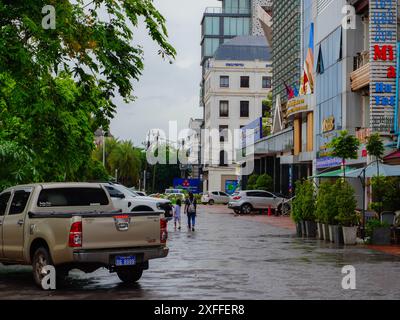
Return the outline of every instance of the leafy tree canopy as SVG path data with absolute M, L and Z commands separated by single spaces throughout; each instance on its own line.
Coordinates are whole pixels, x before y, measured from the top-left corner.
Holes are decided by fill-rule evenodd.
M 133 29 L 143 20 L 150 36 L 160 47 L 159 53 L 166 57 L 175 57 L 175 51 L 167 41 L 167 34 L 164 17 L 157 11 L 151 0 L 100 0 L 86 1 L 52 0 L 46 1 L 0 0 L 0 145 L 5 146 L 2 150 L 10 152 L 0 160 L 21 156 L 12 152 L 24 152 L 32 158 L 31 164 L 38 174 L 33 175 L 18 175 L 21 179 L 13 179 L 10 183 L 28 182 L 34 180 L 56 181 L 61 180 L 79 180 L 84 178 L 83 169 L 90 160 L 93 147 L 93 132 L 100 127 L 107 130 L 110 119 L 114 116 L 116 108 L 113 99 L 116 92 L 127 101 L 133 100 L 133 81 L 138 80 L 143 68 L 143 51 L 139 45 L 133 45 L 134 36 Z M 47 4 L 54 5 L 56 13 L 56 29 L 46 29 L 42 28 L 42 8 Z M 14 142 L 13 148 L 6 147 L 9 142 Z M 0 180 L 10 177 L 0 176 Z M 7 171 L 14 172 L 11 166 Z

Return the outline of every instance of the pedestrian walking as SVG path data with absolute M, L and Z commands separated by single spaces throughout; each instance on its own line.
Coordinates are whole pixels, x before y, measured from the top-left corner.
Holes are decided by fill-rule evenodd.
M 187 214 L 188 222 L 188 229 L 194 231 L 195 231 L 195 224 L 197 207 L 197 203 L 192 192 L 189 192 L 189 196 L 185 201 L 185 213 Z
M 178 228 L 180 231 L 181 227 L 181 207 L 182 203 L 181 199 L 177 199 L 176 204 L 173 209 L 174 225 L 176 231 L 177 225 L 178 223 Z

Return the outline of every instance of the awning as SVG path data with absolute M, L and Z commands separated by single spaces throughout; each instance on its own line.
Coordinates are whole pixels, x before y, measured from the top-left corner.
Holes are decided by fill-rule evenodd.
M 354 171 L 355 170 L 349 167 L 346 167 L 345 171 L 342 169 L 326 172 L 322 173 L 318 175 L 313 176 L 310 178 L 334 178 L 347 176 L 350 172 Z M 345 176 L 344 174 L 345 172 Z
M 383 158 L 385 159 L 382 160 L 386 161 L 395 160 L 399 160 L 400 158 L 400 150 L 398 150 L 390 154 Z
M 348 177 L 358 178 L 359 177 L 364 177 L 364 170 L 365 172 L 365 177 L 367 178 L 371 178 L 375 176 L 378 176 L 378 167 L 376 162 L 374 162 L 364 168 L 358 169 L 348 173 Z M 400 176 L 400 165 L 389 165 L 380 163 L 379 166 L 379 176 L 384 176 L 389 177 Z

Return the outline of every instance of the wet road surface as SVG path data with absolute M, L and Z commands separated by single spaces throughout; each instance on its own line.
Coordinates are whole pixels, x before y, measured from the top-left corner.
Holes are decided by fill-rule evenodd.
M 85 274 L 79 271 L 71 271 L 66 285 L 56 291 L 49 292 L 36 289 L 33 283 L 30 267 L 0 266 L 0 299 L 400 299 L 400 258 L 360 247 L 347 248 L 339 247 L 321 241 L 298 239 L 293 236 L 293 231 L 238 218 L 228 213 L 210 213 L 214 212 L 225 212 L 219 207 L 202 207 L 198 216 L 198 224 L 195 232 L 189 232 L 184 224 L 181 231 L 174 231 L 172 223 L 169 223 L 169 241 L 170 253 L 167 258 L 150 261 L 150 269 L 145 272 L 139 283 L 133 286 L 124 286 L 115 274 L 111 274 L 105 269 L 101 269 L 91 274 Z M 343 275 L 341 271 L 344 265 L 353 265 L 356 269 L 357 290 L 343 290 L 341 286 Z

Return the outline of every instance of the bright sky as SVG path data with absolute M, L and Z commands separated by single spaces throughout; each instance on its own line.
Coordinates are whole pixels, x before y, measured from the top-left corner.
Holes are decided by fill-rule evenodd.
M 115 137 L 125 140 L 132 140 L 135 145 L 140 145 L 145 139 L 148 129 L 160 128 L 168 134 L 168 120 L 178 120 L 178 130 L 186 128 L 191 117 L 202 117 L 202 110 L 199 106 L 199 86 L 201 78 L 201 69 L 200 65 L 201 49 L 200 45 L 201 35 L 201 28 L 200 24 L 203 13 L 206 7 L 213 7 L 220 6 L 220 1 L 214 0 L 154 0 L 155 5 L 167 20 L 167 25 L 170 43 L 174 46 L 178 53 L 175 63 L 171 65 L 157 54 L 158 48 L 147 35 L 143 27 L 135 33 L 135 42 L 143 46 L 145 54 L 145 69 L 139 83 L 134 84 L 136 101 L 127 105 L 121 99 L 117 99 L 118 111 L 111 124 L 111 132 Z

